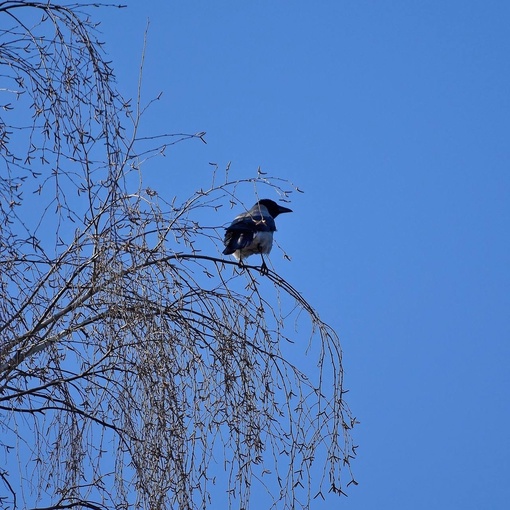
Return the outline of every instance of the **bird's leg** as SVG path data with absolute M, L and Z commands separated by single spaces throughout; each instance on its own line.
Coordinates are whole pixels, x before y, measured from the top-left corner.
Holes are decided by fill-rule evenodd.
M 269 271 L 263 256 L 261 253 L 262 263 L 260 270 L 260 271 L 262 275 L 267 275 Z

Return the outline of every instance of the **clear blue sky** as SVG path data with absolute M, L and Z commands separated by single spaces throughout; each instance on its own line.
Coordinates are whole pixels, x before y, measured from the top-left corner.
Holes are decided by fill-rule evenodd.
M 299 289 L 341 335 L 350 405 L 361 423 L 355 433 L 359 456 L 353 467 L 359 486 L 348 488 L 349 497 L 312 503 L 312 509 L 507 509 L 510 497 L 510 2 L 505 0 L 271 1 L 127 1 L 128 9 L 92 10 L 103 22 L 104 37 L 124 95 L 134 96 L 145 25 L 150 20 L 144 77 L 145 100 L 163 92 L 162 98 L 146 117 L 145 134 L 207 131 L 207 145 L 195 141 L 178 145 L 164 157 L 145 165 L 146 176 L 169 196 L 185 196 L 197 186 L 208 185 L 212 161 L 223 167 L 231 160 L 233 175 L 253 176 L 258 168 L 295 182 L 306 193 L 294 196 L 293 213 L 278 221 L 277 241 L 293 259 L 289 263 L 276 248 L 271 257 L 276 270 Z M 228 223 L 233 213 L 224 207 L 213 224 Z M 246 206 L 252 206 L 253 194 L 246 188 Z

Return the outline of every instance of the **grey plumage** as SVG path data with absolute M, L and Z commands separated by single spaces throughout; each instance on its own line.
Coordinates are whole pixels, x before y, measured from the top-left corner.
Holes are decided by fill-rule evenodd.
M 281 206 L 269 199 L 262 199 L 255 204 L 249 211 L 242 213 L 236 217 L 230 226 L 226 230 L 224 242 L 225 246 L 223 254 L 227 255 L 232 254 L 241 264 L 243 259 L 253 254 L 259 253 L 262 257 L 262 269 L 267 271 L 267 267 L 264 260 L 263 255 L 270 253 L 273 242 L 273 233 L 277 230 L 274 219 L 280 214 L 293 211 L 285 207 Z

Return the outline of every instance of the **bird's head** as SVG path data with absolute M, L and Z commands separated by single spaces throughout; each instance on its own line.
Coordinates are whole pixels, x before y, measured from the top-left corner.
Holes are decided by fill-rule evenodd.
M 284 213 L 293 212 L 291 209 L 281 206 L 272 200 L 268 199 L 263 199 L 259 201 L 255 205 L 264 206 L 272 217 L 275 218 L 280 214 Z

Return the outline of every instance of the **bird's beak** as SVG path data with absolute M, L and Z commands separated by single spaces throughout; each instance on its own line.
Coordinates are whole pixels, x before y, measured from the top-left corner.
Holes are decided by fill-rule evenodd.
M 279 210 L 279 214 L 293 212 L 291 209 L 278 205 Z

